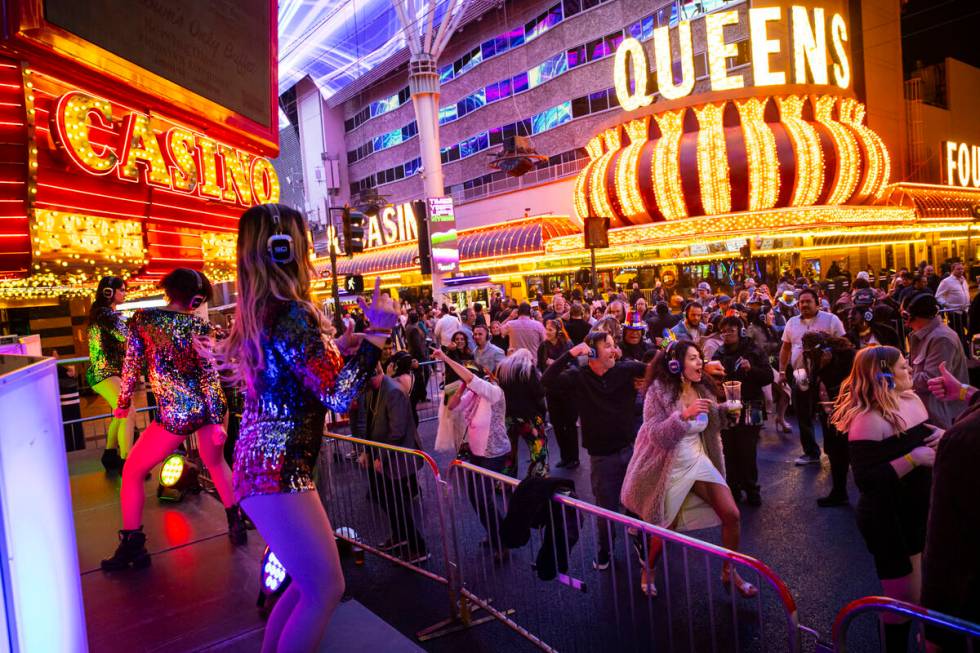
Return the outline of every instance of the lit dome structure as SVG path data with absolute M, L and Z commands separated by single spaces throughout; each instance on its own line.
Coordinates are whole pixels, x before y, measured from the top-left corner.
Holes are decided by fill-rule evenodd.
M 576 180 L 574 201 L 579 216 L 609 217 L 613 227 L 778 208 L 871 203 L 878 198 L 889 181 L 889 155 L 881 138 L 864 124 L 865 106 L 855 99 L 830 95 L 788 95 L 721 101 L 644 116 L 605 130 L 586 145 L 590 160 Z

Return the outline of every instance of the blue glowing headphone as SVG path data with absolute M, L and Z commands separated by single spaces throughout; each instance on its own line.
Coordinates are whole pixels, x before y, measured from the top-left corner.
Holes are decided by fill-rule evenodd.
M 282 227 L 279 206 L 278 204 L 271 203 L 263 205 L 263 207 L 273 222 L 273 227 L 275 231 L 267 240 L 267 249 L 271 259 L 275 263 L 283 265 L 293 262 L 295 259 L 295 255 L 292 236 L 282 232 Z
M 683 369 L 682 362 L 676 358 L 676 353 L 677 345 L 682 341 L 676 340 L 672 340 L 667 346 L 665 354 L 668 359 L 667 364 L 667 368 L 670 373 L 676 376 L 680 375 Z
M 876 374 L 876 382 L 880 383 L 884 382 L 889 390 L 894 390 L 896 385 L 894 374 L 889 367 L 884 355 L 884 347 L 875 347 L 875 356 L 878 362 L 879 369 Z

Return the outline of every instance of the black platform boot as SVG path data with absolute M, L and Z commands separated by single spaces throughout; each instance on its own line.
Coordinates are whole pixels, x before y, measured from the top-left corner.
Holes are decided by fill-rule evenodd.
M 237 546 L 245 545 L 247 541 L 247 530 L 240 507 L 237 504 L 233 506 L 225 509 L 228 523 L 228 535 L 233 544 Z
M 112 557 L 102 560 L 101 565 L 102 569 L 108 571 L 124 570 L 131 566 L 135 568 L 144 568 L 150 564 L 150 556 L 145 547 L 146 537 L 141 528 L 133 530 L 119 530 L 120 543 Z
M 105 449 L 101 457 L 101 463 L 107 473 L 117 473 L 121 470 L 123 462 L 118 453 L 118 449 L 114 448 L 110 449 Z

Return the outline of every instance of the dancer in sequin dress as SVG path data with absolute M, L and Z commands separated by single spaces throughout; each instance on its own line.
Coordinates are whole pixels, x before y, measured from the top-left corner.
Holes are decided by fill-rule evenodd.
M 291 576 L 291 584 L 277 602 L 266 625 L 262 651 L 314 651 L 345 589 L 334 533 L 314 486 L 313 474 L 328 410 L 344 412 L 376 365 L 385 342 L 398 319 L 396 305 L 376 287 L 370 308 L 361 299 L 362 309 L 371 326 L 346 366 L 334 341 L 323 334 L 329 328 L 310 301 L 310 281 L 313 271 L 309 257 L 308 229 L 302 214 L 286 206 L 271 204 L 251 208 L 240 217 L 238 239 L 238 299 L 234 325 L 228 339 L 222 342 L 221 357 L 245 392 L 245 402 L 234 460 L 234 489 L 245 511 Z
M 222 425 L 226 407 L 218 373 L 206 343 L 211 333 L 211 325 L 192 314 L 202 303 L 210 299 L 212 292 L 211 284 L 203 274 L 188 268 L 177 268 L 160 281 L 170 303 L 164 308 L 140 309 L 130 319 L 126 358 L 123 365 L 122 386 L 115 416 L 122 418 L 131 413 L 133 392 L 138 378 L 146 369 L 149 384 L 158 402 L 158 418 L 144 432 L 134 447 L 123 470 L 121 496 L 123 528 L 120 532 L 120 545 L 112 557 L 102 561 L 102 569 L 116 570 L 149 565 L 142 526 L 145 475 L 181 445 L 187 436 L 196 433 L 198 450 L 226 510 L 231 541 L 242 546 L 246 540 L 246 530 L 231 487 L 231 472 L 221 450 L 227 436 Z
M 116 306 L 124 301 L 127 289 L 125 279 L 107 275 L 100 280 L 96 296 L 89 313 L 88 337 L 90 362 L 86 375 L 87 384 L 107 402 L 113 411 L 117 408 L 121 385 L 122 368 L 126 347 L 127 330 L 125 322 L 116 310 Z M 133 418 L 120 419 L 113 417 L 107 430 L 106 447 L 102 457 L 102 463 L 108 473 L 120 470 L 132 445 L 134 425 Z

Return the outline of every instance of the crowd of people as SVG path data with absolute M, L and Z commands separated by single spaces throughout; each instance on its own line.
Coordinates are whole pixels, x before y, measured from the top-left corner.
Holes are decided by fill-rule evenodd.
M 668 529 L 689 530 L 720 526 L 724 546 L 736 550 L 740 539 L 740 504 L 758 507 L 764 502 L 756 450 L 763 428 L 787 436 L 793 432 L 786 414 L 793 410 L 800 441 L 799 467 L 822 463 L 814 422 L 818 422 L 831 470 L 831 489 L 817 500 L 821 507 L 847 505 L 849 468 L 858 488 L 857 518 L 886 594 L 975 620 L 980 618 L 976 465 L 980 396 L 968 383 L 968 336 L 980 326 L 961 263 L 940 280 L 926 264 L 916 273 L 897 272 L 887 288 L 874 287 L 874 275 L 862 271 L 834 290 L 787 272 L 775 287 L 749 277 L 719 289 L 702 281 L 685 293 L 633 288 L 599 298 L 578 288 L 522 301 L 497 294 L 471 305 L 395 302 L 376 291 L 372 302 L 331 321 L 310 302 L 309 245 L 302 215 L 281 205 L 263 205 L 243 213 L 238 240 L 238 301 L 233 325 L 223 334 L 193 314 L 211 295 L 211 284 L 201 272 L 179 267 L 162 280 L 168 306 L 137 311 L 126 325 L 114 310 L 127 291 L 123 279 L 103 278 L 90 318 L 91 384 L 114 408 L 106 467 L 122 462 L 122 526 L 118 550 L 102 564 L 108 572 L 150 564 L 141 523 L 144 475 L 193 432 L 226 510 L 232 542 L 244 544 L 246 513 L 295 580 L 270 616 L 265 649 L 312 650 L 343 591 L 343 578 L 328 519 L 314 490 L 313 473 L 327 410 L 348 413 L 354 436 L 419 449 L 419 404 L 437 401 L 439 418 L 435 447 L 490 470 L 523 478 L 545 478 L 556 468 L 574 469 L 587 454 L 594 503 Z M 418 470 L 364 455 L 358 461 L 372 478 L 372 498 L 391 512 L 391 535 L 381 548 L 416 564 L 429 557 L 423 534 L 411 518 Z M 130 419 L 135 382 L 144 373 L 158 403 L 157 419 L 132 446 Z M 231 468 L 222 455 L 226 383 L 240 388 L 245 404 Z M 633 546 L 643 558 L 641 590 L 656 597 L 653 573 L 662 543 L 655 537 Z M 502 517 L 498 507 L 466 491 L 490 541 L 496 540 Z M 614 529 L 603 529 L 593 566 L 599 573 L 611 567 Z M 759 591 L 725 564 L 721 582 L 747 599 Z M 909 636 L 908 624 L 888 623 L 889 651 Z M 557 445 L 557 462 L 548 446 L 550 428 Z

